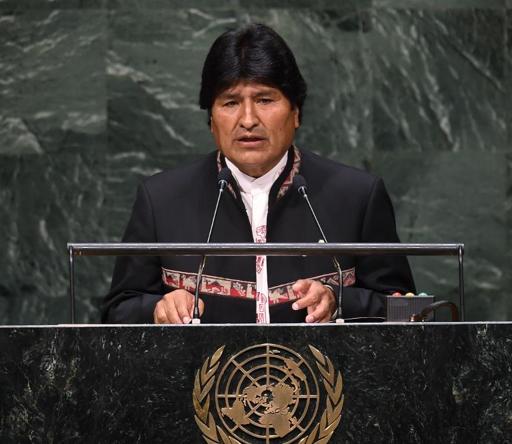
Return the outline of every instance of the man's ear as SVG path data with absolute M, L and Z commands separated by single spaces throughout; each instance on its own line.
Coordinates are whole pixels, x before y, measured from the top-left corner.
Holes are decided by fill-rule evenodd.
M 298 107 L 296 106 L 295 105 L 294 114 L 294 125 L 296 129 L 300 127 L 300 111 Z

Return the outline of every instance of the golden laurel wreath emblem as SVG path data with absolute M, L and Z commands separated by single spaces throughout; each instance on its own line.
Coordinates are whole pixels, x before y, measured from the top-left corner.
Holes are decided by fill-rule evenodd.
M 232 356 L 221 368 L 221 360 L 225 346 L 220 347 L 203 362 L 201 369 L 196 372 L 192 397 L 195 413 L 194 418 L 207 444 L 248 444 L 256 442 L 270 443 L 327 444 L 340 422 L 344 399 L 342 374 L 334 369 L 330 359 L 313 346 L 309 346 L 322 380 L 324 392 L 320 391 L 315 371 L 303 357 L 291 349 L 280 345 L 266 343 L 249 347 Z M 325 401 L 325 407 L 319 416 L 318 409 L 321 400 Z

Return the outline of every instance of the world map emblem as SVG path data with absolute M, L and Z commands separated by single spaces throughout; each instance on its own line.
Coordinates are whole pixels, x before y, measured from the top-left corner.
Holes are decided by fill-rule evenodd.
M 256 443 L 279 444 L 302 444 L 327 443 L 339 424 L 344 400 L 342 375 L 334 367 L 329 358 L 313 346 L 309 346 L 309 356 L 305 357 L 288 347 L 276 344 L 266 343 L 244 348 L 227 359 L 223 359 L 225 346 L 219 348 L 206 360 L 196 374 L 193 393 L 195 420 L 207 444 L 247 444 Z

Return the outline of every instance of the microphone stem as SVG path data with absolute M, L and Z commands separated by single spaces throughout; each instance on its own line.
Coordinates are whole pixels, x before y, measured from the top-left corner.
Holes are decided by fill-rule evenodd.
M 318 229 L 325 243 L 328 243 L 327 239 L 325 235 L 317 218 L 315 211 L 314 211 L 310 202 L 307 194 L 305 193 L 304 192 L 303 196 L 306 201 L 308 206 L 309 206 L 311 213 L 312 214 Z
M 197 276 L 195 293 L 194 298 L 193 318 L 192 321 L 193 324 L 200 324 L 199 303 L 199 295 L 200 287 L 202 280 L 202 276 L 207 256 L 203 255 L 201 261 L 198 272 Z
M 219 205 L 225 186 L 225 182 L 222 182 L 220 186 L 214 211 L 206 243 L 210 242 L 211 237 L 214 227 L 216 221 L 216 217 Z
M 343 299 L 343 273 L 341 267 L 339 263 L 335 257 L 333 257 L 333 261 L 338 272 L 339 280 L 338 295 L 337 312 L 335 320 L 336 323 L 344 323 L 342 307 Z
M 332 258 L 333 264 L 335 268 L 338 273 L 339 282 L 338 291 L 337 312 L 335 321 L 338 323 L 343 323 L 344 321 L 342 315 L 343 288 L 343 274 L 340 263 L 334 255 Z M 325 243 L 328 243 L 327 239 L 320 224 L 318 220 L 315 212 L 310 202 L 307 194 L 305 190 L 301 193 L 304 198 L 305 199 L 319 231 Z
M 202 276 L 206 261 L 206 255 L 203 255 L 201 259 L 200 265 L 198 271 L 196 282 L 196 287 L 194 297 L 193 317 L 192 322 L 194 324 L 200 324 L 199 303 L 199 296 L 200 288 L 202 280 Z M 217 213 L 220 201 L 227 182 L 222 180 L 219 185 L 220 185 L 216 203 L 207 239 L 206 243 L 210 242 L 211 237 L 214 227 L 216 220 Z

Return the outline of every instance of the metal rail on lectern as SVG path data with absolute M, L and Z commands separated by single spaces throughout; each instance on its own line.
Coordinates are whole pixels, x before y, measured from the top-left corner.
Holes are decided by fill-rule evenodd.
M 75 324 L 75 319 L 74 256 L 171 256 L 176 255 L 199 256 L 255 256 L 259 255 L 272 256 L 291 256 L 314 255 L 338 256 L 343 255 L 358 256 L 379 255 L 434 256 L 458 256 L 459 292 L 459 305 L 460 319 L 464 322 L 464 295 L 463 264 L 464 244 L 424 244 L 402 243 L 286 243 L 268 243 L 264 244 L 250 243 L 107 243 L 68 243 L 69 265 L 69 290 L 71 323 Z

